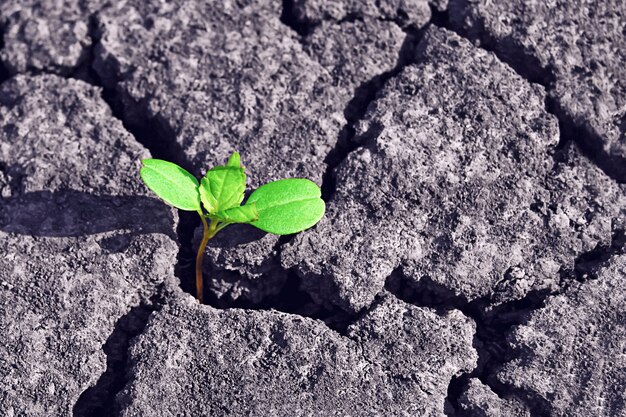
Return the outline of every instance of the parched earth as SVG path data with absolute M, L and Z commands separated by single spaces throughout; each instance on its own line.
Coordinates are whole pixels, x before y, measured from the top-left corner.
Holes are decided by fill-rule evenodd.
M 482 0 L 283 0 L 199 1 L 3 0 L 0 11 L 0 417 L 33 416 L 626 416 L 626 26 L 626 2 L 615 0 L 486 1 Z M 204 265 L 206 306 L 194 299 L 193 264 L 200 231 L 198 216 L 172 209 L 149 192 L 137 176 L 141 160 L 151 156 L 177 162 L 199 177 L 235 150 L 241 152 L 251 189 L 274 179 L 306 176 L 321 186 L 328 210 L 319 225 L 298 235 L 278 238 L 247 226 L 231 226 L 209 243 Z

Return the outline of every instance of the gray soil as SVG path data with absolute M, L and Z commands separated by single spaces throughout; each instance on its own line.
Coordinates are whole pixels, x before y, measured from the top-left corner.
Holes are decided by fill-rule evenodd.
M 89 416 L 626 416 L 626 71 L 626 6 L 622 1 L 556 0 L 551 2 L 440 0 L 286 0 L 204 1 L 4 0 L 0 12 L 0 417 Z M 139 180 L 140 159 L 154 157 L 174 161 L 200 177 L 236 149 L 241 153 L 251 189 L 278 178 L 307 177 L 321 186 L 328 212 L 316 227 L 294 236 L 277 237 L 247 226 L 230 226 L 208 244 L 204 265 L 206 306 L 195 302 L 193 267 L 201 230 L 196 213 L 178 212 L 155 197 Z

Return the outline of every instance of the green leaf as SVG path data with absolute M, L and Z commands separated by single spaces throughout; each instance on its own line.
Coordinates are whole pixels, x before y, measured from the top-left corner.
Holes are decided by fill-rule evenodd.
M 226 210 L 233 207 L 239 206 L 243 200 L 245 187 L 246 177 L 240 161 L 240 153 L 234 152 L 229 158 L 225 166 L 217 166 L 209 170 L 201 182 L 200 189 L 200 194 L 201 200 L 206 210 L 211 214 Z
M 146 159 L 142 161 L 142 167 L 140 171 L 140 175 L 145 184 L 156 194 L 165 201 L 173 206 L 182 210 L 193 211 L 197 211 L 201 209 L 198 188 L 198 182 L 196 178 L 186 170 L 175 164 L 170 162 L 158 159 Z
M 258 219 L 259 215 L 255 203 L 247 204 L 243 206 L 230 208 L 230 209 L 216 213 L 215 216 L 218 220 L 228 223 L 249 223 Z
M 259 216 L 258 220 L 250 224 L 269 233 L 281 235 L 297 233 L 313 226 L 323 217 L 325 210 L 325 204 L 321 198 L 321 190 L 316 184 L 307 179 L 294 178 L 275 181 L 264 185 L 255 190 L 248 199 L 247 204 L 255 203 Z
M 199 189 L 200 198 L 204 207 L 207 212 L 212 214 L 217 212 L 217 206 L 218 204 L 216 199 L 211 192 L 210 183 L 209 185 L 209 181 L 206 177 L 202 178 Z
M 240 158 L 240 154 L 238 152 L 234 152 L 229 158 L 226 165 L 227 167 L 240 168 L 241 166 Z
M 206 210 L 211 214 L 226 210 L 230 208 L 239 206 L 243 202 L 246 180 L 246 176 L 243 168 L 239 168 L 223 166 L 217 166 L 208 171 L 206 175 L 202 180 L 200 186 L 200 195 Z

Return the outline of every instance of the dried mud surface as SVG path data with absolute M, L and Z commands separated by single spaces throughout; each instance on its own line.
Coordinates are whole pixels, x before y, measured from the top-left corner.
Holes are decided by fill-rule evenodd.
M 626 316 L 626 74 L 624 70 L 626 7 L 619 1 L 496 2 L 457 0 L 309 0 L 214 2 L 186 1 L 6 0 L 0 8 L 0 416 L 321 416 L 626 416 Z M 208 167 L 222 162 L 234 150 L 240 151 L 253 188 L 280 177 L 307 177 L 321 185 L 328 212 L 317 226 L 296 236 L 274 237 L 247 226 L 231 226 L 210 243 L 204 263 L 206 305 L 199 306 L 193 296 L 193 262 L 200 221 L 161 202 L 144 187 L 137 176 L 141 159 L 152 156 L 176 162 L 200 177 Z

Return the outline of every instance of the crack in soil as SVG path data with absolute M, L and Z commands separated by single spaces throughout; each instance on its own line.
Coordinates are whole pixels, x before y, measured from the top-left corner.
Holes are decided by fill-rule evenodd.
M 390 70 L 376 75 L 370 79 L 363 82 L 355 89 L 352 98 L 346 105 L 343 112 L 347 122 L 340 132 L 335 146 L 329 151 L 324 160 L 326 169 L 322 177 L 322 198 L 326 201 L 330 201 L 336 190 L 336 181 L 334 175 L 335 170 L 350 153 L 362 146 L 354 141 L 355 133 L 354 127 L 365 115 L 368 107 L 375 99 L 388 80 L 396 76 L 407 65 L 413 62 L 411 55 L 413 49 L 423 34 L 423 30 L 418 30 L 411 27 L 403 28 L 398 22 L 392 21 L 403 30 L 406 36 L 400 50 L 395 67 Z M 294 0 L 283 0 L 283 6 L 280 21 L 298 34 L 301 43 L 305 43 L 307 38 L 322 22 L 314 23 L 296 16 Z M 340 25 L 345 22 L 351 22 L 362 18 L 356 14 L 349 14 L 342 19 L 333 23 Z
M 603 149 L 602 144 L 601 137 L 587 122 L 576 123 L 569 114 L 565 111 L 557 100 L 550 96 L 546 96 L 546 111 L 557 118 L 561 135 L 560 147 L 564 146 L 565 141 L 571 141 L 577 144 L 582 153 L 594 164 L 598 167 L 609 177 L 618 183 L 626 183 L 625 179 L 621 178 L 620 173 L 620 167 L 623 162 L 617 157 L 610 155 Z
M 406 35 L 400 50 L 395 67 L 388 71 L 380 73 L 356 87 L 352 98 L 344 108 L 344 116 L 347 122 L 341 131 L 334 147 L 326 156 L 324 161 L 327 166 L 322 178 L 322 198 L 326 201 L 331 201 L 337 187 L 335 175 L 335 170 L 347 157 L 351 153 L 364 145 L 354 140 L 356 134 L 354 126 L 363 119 L 371 103 L 375 101 L 379 93 L 390 79 L 398 75 L 402 69 L 413 62 L 412 51 L 424 32 L 408 29 L 404 31 Z
M 583 283 L 597 278 L 597 271 L 603 267 L 612 257 L 626 252 L 626 229 L 616 229 L 612 235 L 610 244 L 606 245 L 597 244 L 595 248 L 587 252 L 580 254 L 574 261 L 573 267 L 569 269 L 561 269 L 560 274 L 560 284 L 561 292 L 569 288 L 573 282 L 578 282 Z
M 103 100 L 110 106 L 114 117 L 121 121 L 125 129 L 141 144 L 150 151 L 153 157 L 172 161 L 193 173 L 192 165 L 175 139 L 175 134 L 165 121 L 149 118 L 142 109 L 140 103 L 133 103 L 132 117 L 128 117 L 128 111 L 116 89 L 107 87 L 93 67 L 95 51 L 100 38 L 94 13 L 89 25 L 92 44 L 89 50 L 85 68 L 74 72 L 82 74 L 81 79 L 101 88 Z M 322 320 L 333 330 L 345 329 L 354 319 L 341 309 L 331 310 L 314 303 L 310 296 L 300 289 L 301 278 L 291 271 L 288 271 L 288 279 L 278 294 L 266 297 L 257 303 L 242 301 L 229 302 L 205 295 L 205 304 L 217 309 L 238 308 L 256 310 L 275 310 L 291 314 Z M 175 267 L 175 276 L 179 279 L 182 290 L 195 296 L 195 259 L 196 251 L 193 245 L 194 234 L 200 223 L 197 213 L 188 212 L 179 210 L 179 221 L 176 231 L 179 243 L 179 250 Z M 277 260 L 280 256 L 280 249 L 294 237 L 292 236 L 280 237 L 276 245 Z
M 554 71 L 550 68 L 543 68 L 535 57 L 526 55 L 520 50 L 510 55 L 503 53 L 498 47 L 498 40 L 483 30 L 479 36 L 480 44 L 478 45 L 469 37 L 464 33 L 458 30 L 451 24 L 448 10 L 442 12 L 436 9 L 431 5 L 431 11 L 433 16 L 432 21 L 435 26 L 446 29 L 469 41 L 476 47 L 483 49 L 496 55 L 498 59 L 509 67 L 528 82 L 542 85 L 548 91 L 552 89 L 556 81 Z
M 80 73 L 87 73 L 86 80 L 92 84 L 102 88 L 102 98 L 110 107 L 114 116 L 122 122 L 126 130 L 156 158 L 172 161 L 193 173 L 192 163 L 186 158 L 183 150 L 175 139 L 175 134 L 165 121 L 147 117 L 139 103 L 133 103 L 133 117 L 128 117 L 127 109 L 115 88 L 107 88 L 93 67 L 96 47 L 100 40 L 95 14 L 90 20 L 90 35 L 93 41 L 86 61 L 88 68 Z M 324 319 L 328 323 L 338 322 L 343 323 L 348 319 L 344 317 L 338 318 L 340 311 L 329 311 L 314 303 L 309 295 L 300 290 L 300 278 L 290 272 L 286 283 L 278 294 L 264 298 L 259 303 L 243 302 L 225 302 L 205 293 L 205 304 L 217 309 L 241 308 L 259 310 L 276 310 L 305 317 Z M 179 222 L 176 230 L 179 246 L 175 268 L 175 276 L 179 279 L 181 290 L 195 296 L 195 260 L 196 250 L 193 245 L 194 234 L 200 223 L 197 213 L 178 210 Z M 276 247 L 277 253 L 293 236 L 280 237 Z
M 435 26 L 446 29 L 469 41 L 477 47 L 492 53 L 503 63 L 508 66 L 521 77 L 531 83 L 539 84 L 545 88 L 546 92 L 545 108 L 546 112 L 556 117 L 559 127 L 561 139 L 556 149 L 561 148 L 568 142 L 573 142 L 577 144 L 585 156 L 597 166 L 608 176 L 620 184 L 626 182 L 618 175 L 618 165 L 622 163 L 617 157 L 611 157 L 602 147 L 601 136 L 585 121 L 577 122 L 565 111 L 557 100 L 548 94 L 553 90 L 556 83 L 555 69 L 541 66 L 537 58 L 524 52 L 522 48 L 516 45 L 507 45 L 507 52 L 503 52 L 499 47 L 499 42 L 482 28 L 478 37 L 480 44 L 476 46 L 474 41 L 463 32 L 454 28 L 450 22 L 448 10 L 442 12 L 437 10 L 431 5 L 432 16 L 431 21 Z
M 124 387 L 128 381 L 127 371 L 130 344 L 133 339 L 144 332 L 152 312 L 159 310 L 166 303 L 164 293 L 166 284 L 161 284 L 149 299 L 132 308 L 125 314 L 118 318 L 111 333 L 102 348 L 106 356 L 107 367 L 95 384 L 81 393 L 73 408 L 73 417 L 110 416 L 117 412 L 115 397 Z M 78 79 L 101 89 L 101 97 L 110 108 L 113 116 L 122 122 L 125 129 L 142 145 L 150 151 L 153 157 L 171 160 L 189 169 L 191 164 L 185 160 L 183 152 L 172 139 L 173 135 L 162 123 L 156 123 L 152 120 L 131 120 L 126 117 L 121 100 L 114 89 L 107 89 L 93 66 L 96 46 L 100 40 L 96 28 L 95 12 L 89 17 L 88 26 L 92 44 L 85 51 L 86 57 L 78 66 L 68 73 L 59 73 L 49 70 L 29 69 L 27 73 L 31 75 L 50 74 L 69 79 Z M 0 83 L 10 79 L 11 75 L 0 60 Z M 184 235 L 188 228 L 188 220 L 184 220 L 179 223 L 176 231 L 178 236 Z M 4 49 L 4 28 L 0 26 L 0 50 Z M 181 217 L 185 219 L 189 213 L 179 211 Z M 180 252 L 177 258 L 180 264 L 181 256 Z
M 488 296 L 469 302 L 434 282 L 420 282 L 419 288 L 405 279 L 396 271 L 387 279 L 386 288 L 400 298 L 417 305 L 434 308 L 439 311 L 455 308 L 475 320 L 477 326 L 475 347 L 479 355 L 478 365 L 474 371 L 452 378 L 448 391 L 448 400 L 454 409 L 448 415 L 458 415 L 458 400 L 470 377 L 475 377 L 488 386 L 501 398 L 515 397 L 528 408 L 532 416 L 549 416 L 549 406 L 545 400 L 531 392 L 502 384 L 493 377 L 501 365 L 510 360 L 512 352 L 504 339 L 514 326 L 524 324 L 528 319 L 530 313 L 543 307 L 548 298 L 563 293 L 573 281 L 584 282 L 595 277 L 595 272 L 613 256 L 623 251 L 626 240 L 624 229 L 615 231 L 610 245 L 597 247 L 578 256 L 572 269 L 560 269 L 560 288 L 556 291 L 542 290 L 529 292 L 524 298 L 493 307 Z M 534 57 L 526 55 L 520 49 L 507 56 L 497 49 L 497 40 L 492 38 L 483 30 L 479 37 L 481 42 L 479 47 L 493 53 L 502 62 L 507 65 L 526 81 L 542 85 L 546 89 L 545 111 L 557 118 L 559 128 L 560 140 L 555 150 L 563 149 L 570 141 L 576 143 L 586 157 L 602 170 L 607 176 L 620 183 L 615 170 L 616 163 L 601 149 L 599 135 L 586 126 L 576 123 L 561 107 L 557 100 L 549 95 L 556 81 L 552 68 L 542 68 Z M 473 43 L 471 39 L 451 26 L 448 11 L 440 12 L 431 6 L 432 15 L 431 24 L 449 30 Z
M 326 156 L 324 161 L 327 166 L 322 179 L 322 196 L 325 201 L 330 201 L 336 189 L 334 172 L 338 165 L 353 151 L 362 146 L 354 141 L 355 132 L 354 125 L 364 117 L 368 108 L 387 81 L 395 76 L 407 65 L 413 62 L 411 53 L 424 32 L 410 27 L 402 29 L 406 35 L 395 66 L 392 70 L 381 73 L 362 83 L 356 88 L 351 99 L 344 108 L 344 115 L 347 122 L 341 130 L 336 144 Z M 210 294 L 205 294 L 205 304 L 218 309 L 240 308 L 254 310 L 274 310 L 320 320 L 333 330 L 345 336 L 348 325 L 358 320 L 362 313 L 351 314 L 339 308 L 331 308 L 314 302 L 308 293 L 301 289 L 301 278 L 292 270 L 287 270 L 288 278 L 278 294 L 265 297 L 258 302 L 243 300 L 230 301 L 219 299 Z M 195 280 L 194 273 L 195 251 L 193 247 L 193 236 L 199 222 L 195 213 L 181 212 L 179 227 L 177 231 L 181 247 L 176 276 L 180 278 L 183 291 L 195 295 Z M 318 25 L 300 20 L 296 17 L 293 0 L 284 0 L 280 21 L 299 34 L 299 39 L 302 43 Z M 286 236 L 280 238 L 274 248 L 277 254 L 275 258 L 280 260 L 280 250 L 295 236 Z M 151 144 L 147 143 L 143 145 L 151 150 Z M 375 302 L 365 310 L 374 306 Z
M 492 294 L 470 301 L 456 294 L 450 289 L 427 278 L 423 278 L 417 283 L 408 280 L 400 267 L 396 268 L 386 280 L 385 289 L 401 300 L 417 306 L 432 308 L 440 315 L 455 309 L 474 320 L 476 327 L 474 345 L 479 357 L 476 368 L 470 372 L 455 377 L 449 382 L 447 402 L 453 407 L 447 412 L 449 416 L 459 415 L 459 400 L 470 378 L 477 378 L 502 399 L 515 398 L 525 405 L 534 417 L 549 417 L 549 403 L 534 392 L 504 384 L 495 378 L 496 372 L 506 363 L 512 360 L 515 355 L 506 341 L 507 336 L 515 326 L 526 324 L 530 318 L 531 313 L 544 307 L 549 298 L 563 294 L 574 281 L 583 283 L 596 278 L 596 273 L 608 263 L 612 257 L 626 252 L 626 230 L 618 229 L 614 234 L 610 245 L 599 245 L 592 250 L 581 254 L 576 258 L 573 268 L 569 269 L 562 268 L 560 272 L 560 287 L 555 290 L 544 289 L 530 291 L 522 298 L 494 306 Z
M 300 41 L 305 37 L 309 35 L 314 30 L 317 25 L 298 19 L 295 12 L 295 7 L 294 0 L 282 0 L 282 9 L 280 19 L 280 21 L 292 30 L 298 34 Z
M 347 327 L 357 321 L 361 314 L 351 314 L 339 308 L 330 307 L 319 304 L 314 301 L 309 294 L 301 289 L 301 284 L 302 278 L 297 275 L 294 271 L 288 270 L 286 281 L 278 293 L 265 297 L 258 302 L 254 303 L 246 301 L 236 301 L 225 304 L 219 301 L 217 302 L 212 301 L 207 303 L 215 308 L 222 309 L 238 308 L 252 310 L 268 311 L 273 310 L 289 314 L 321 321 L 331 330 L 342 336 L 347 336 Z M 369 306 L 366 310 L 370 309 L 373 306 Z
M 112 332 L 103 346 L 103 350 L 106 356 L 107 367 L 105 372 L 101 374 L 96 384 L 82 392 L 73 408 L 73 417 L 101 417 L 114 415 L 118 412 L 115 397 L 125 386 L 128 381 L 127 369 L 130 345 L 133 339 L 144 332 L 152 312 L 160 310 L 165 302 L 163 294 L 163 283 L 157 289 L 149 301 L 140 304 L 132 308 L 125 314 L 118 319 Z
M 444 314 L 454 309 L 458 310 L 475 322 L 476 328 L 473 345 L 478 355 L 478 361 L 475 369 L 452 378 L 448 387 L 447 401 L 453 409 L 445 411 L 448 416 L 458 415 L 459 399 L 469 379 L 477 378 L 501 398 L 518 397 L 529 409 L 533 416 L 542 416 L 546 405 L 540 403 L 540 397 L 533 402 L 522 401 L 528 395 L 513 387 L 502 384 L 494 378 L 495 372 L 505 363 L 511 359 L 511 353 L 506 340 L 506 336 L 514 326 L 526 323 L 532 312 L 543 307 L 547 299 L 557 293 L 546 290 L 529 292 L 523 299 L 511 301 L 497 306 L 492 306 L 491 296 L 484 296 L 470 302 L 442 285 L 427 279 L 422 279 L 416 284 L 410 281 L 403 275 L 401 268 L 397 268 L 386 280 L 385 288 L 394 295 L 405 302 L 421 307 L 433 308 L 438 314 Z
M 250 300 L 238 298 L 234 300 L 228 297 L 219 298 L 214 294 L 208 291 L 204 292 L 204 304 L 220 310 L 237 309 L 268 311 L 272 310 L 322 321 L 332 330 L 345 336 L 347 327 L 355 321 L 358 316 L 354 314 L 350 314 L 338 307 L 331 307 L 315 302 L 309 294 L 302 290 L 302 278 L 291 269 L 286 269 L 287 277 L 279 291 L 275 294 L 265 296 L 254 302 Z M 195 296 L 195 260 L 196 250 L 193 245 L 193 239 L 196 228 L 195 224 L 200 222 L 196 213 L 185 213 L 190 219 L 181 218 L 178 233 L 181 245 L 179 261 L 176 267 L 178 270 L 176 274 L 181 283 L 181 289 L 185 292 Z M 295 236 L 281 236 L 273 248 L 276 252 L 275 258 L 279 259 L 281 248 Z M 230 271 L 234 276 L 238 276 L 244 282 L 244 277 L 236 271 Z M 208 272 L 208 277 L 221 271 L 211 269 Z M 257 278 L 261 280 L 265 279 L 274 269 Z
M 169 160 L 181 166 L 192 173 L 194 168 L 191 163 L 186 157 L 182 147 L 175 141 L 175 133 L 168 123 L 157 117 L 149 117 L 146 110 L 140 103 L 133 102 L 132 111 L 115 87 L 108 87 L 94 68 L 95 50 L 101 40 L 96 14 L 89 18 L 89 34 L 92 40 L 85 63 L 87 76 L 83 80 L 102 89 L 102 98 L 110 107 L 114 117 L 121 121 L 125 129 L 156 158 Z M 116 85 L 122 80 L 116 80 Z
M 84 80 L 102 89 L 101 97 L 108 104 L 114 117 L 122 122 L 123 126 L 134 138 L 137 142 L 150 151 L 152 157 L 172 161 L 190 172 L 194 172 L 192 162 L 186 157 L 182 147 L 175 141 L 175 134 L 171 127 L 163 120 L 156 118 L 150 118 L 139 103 L 133 103 L 134 110 L 130 116 L 122 97 L 114 87 L 107 87 L 94 67 L 95 55 L 95 50 L 101 39 L 96 14 L 92 14 L 89 20 L 89 35 L 92 40 L 85 63 L 86 68 L 77 72 L 85 75 Z M 176 264 L 174 267 L 175 275 L 179 280 L 181 287 L 184 291 L 195 295 L 195 279 L 193 274 L 195 255 L 192 245 L 194 230 L 201 225 L 197 213 L 178 210 L 179 221 L 175 231 L 179 245 Z M 116 80 L 115 85 L 120 81 Z M 189 286 L 193 283 L 193 287 Z
M 115 415 L 117 404 L 114 398 L 124 387 L 128 381 L 126 373 L 128 369 L 128 352 L 132 339 L 144 332 L 152 312 L 159 310 L 166 302 L 163 284 L 157 288 L 149 301 L 134 307 L 127 313 L 118 319 L 111 334 L 103 347 L 107 360 L 107 368 L 95 385 L 85 390 L 78 399 L 73 409 L 73 417 Z M 65 78 L 76 78 L 101 89 L 101 97 L 111 110 L 113 117 L 121 121 L 124 128 L 133 136 L 136 141 L 149 150 L 153 157 L 173 161 L 191 172 L 191 163 L 185 157 L 183 150 L 174 139 L 174 134 L 167 124 L 160 121 L 148 118 L 145 114 L 133 114 L 133 118 L 129 117 L 120 96 L 115 88 L 108 88 L 94 68 L 95 49 L 100 41 L 95 12 L 89 18 L 89 35 L 92 42 L 86 53 L 86 59 Z M 187 281 L 185 277 L 187 254 L 195 228 L 201 223 L 196 214 L 179 210 L 179 222 L 176 231 L 180 246 L 175 267 L 175 276 L 183 283 Z
M 3 84 L 2 83 L 10 78 L 10 74 L 3 61 L 1 59 L 0 61 L 0 84 Z M 6 28 L 1 25 L 0 26 L 0 51 L 1 51 L 5 48 L 5 44 L 4 37 L 5 29 Z

